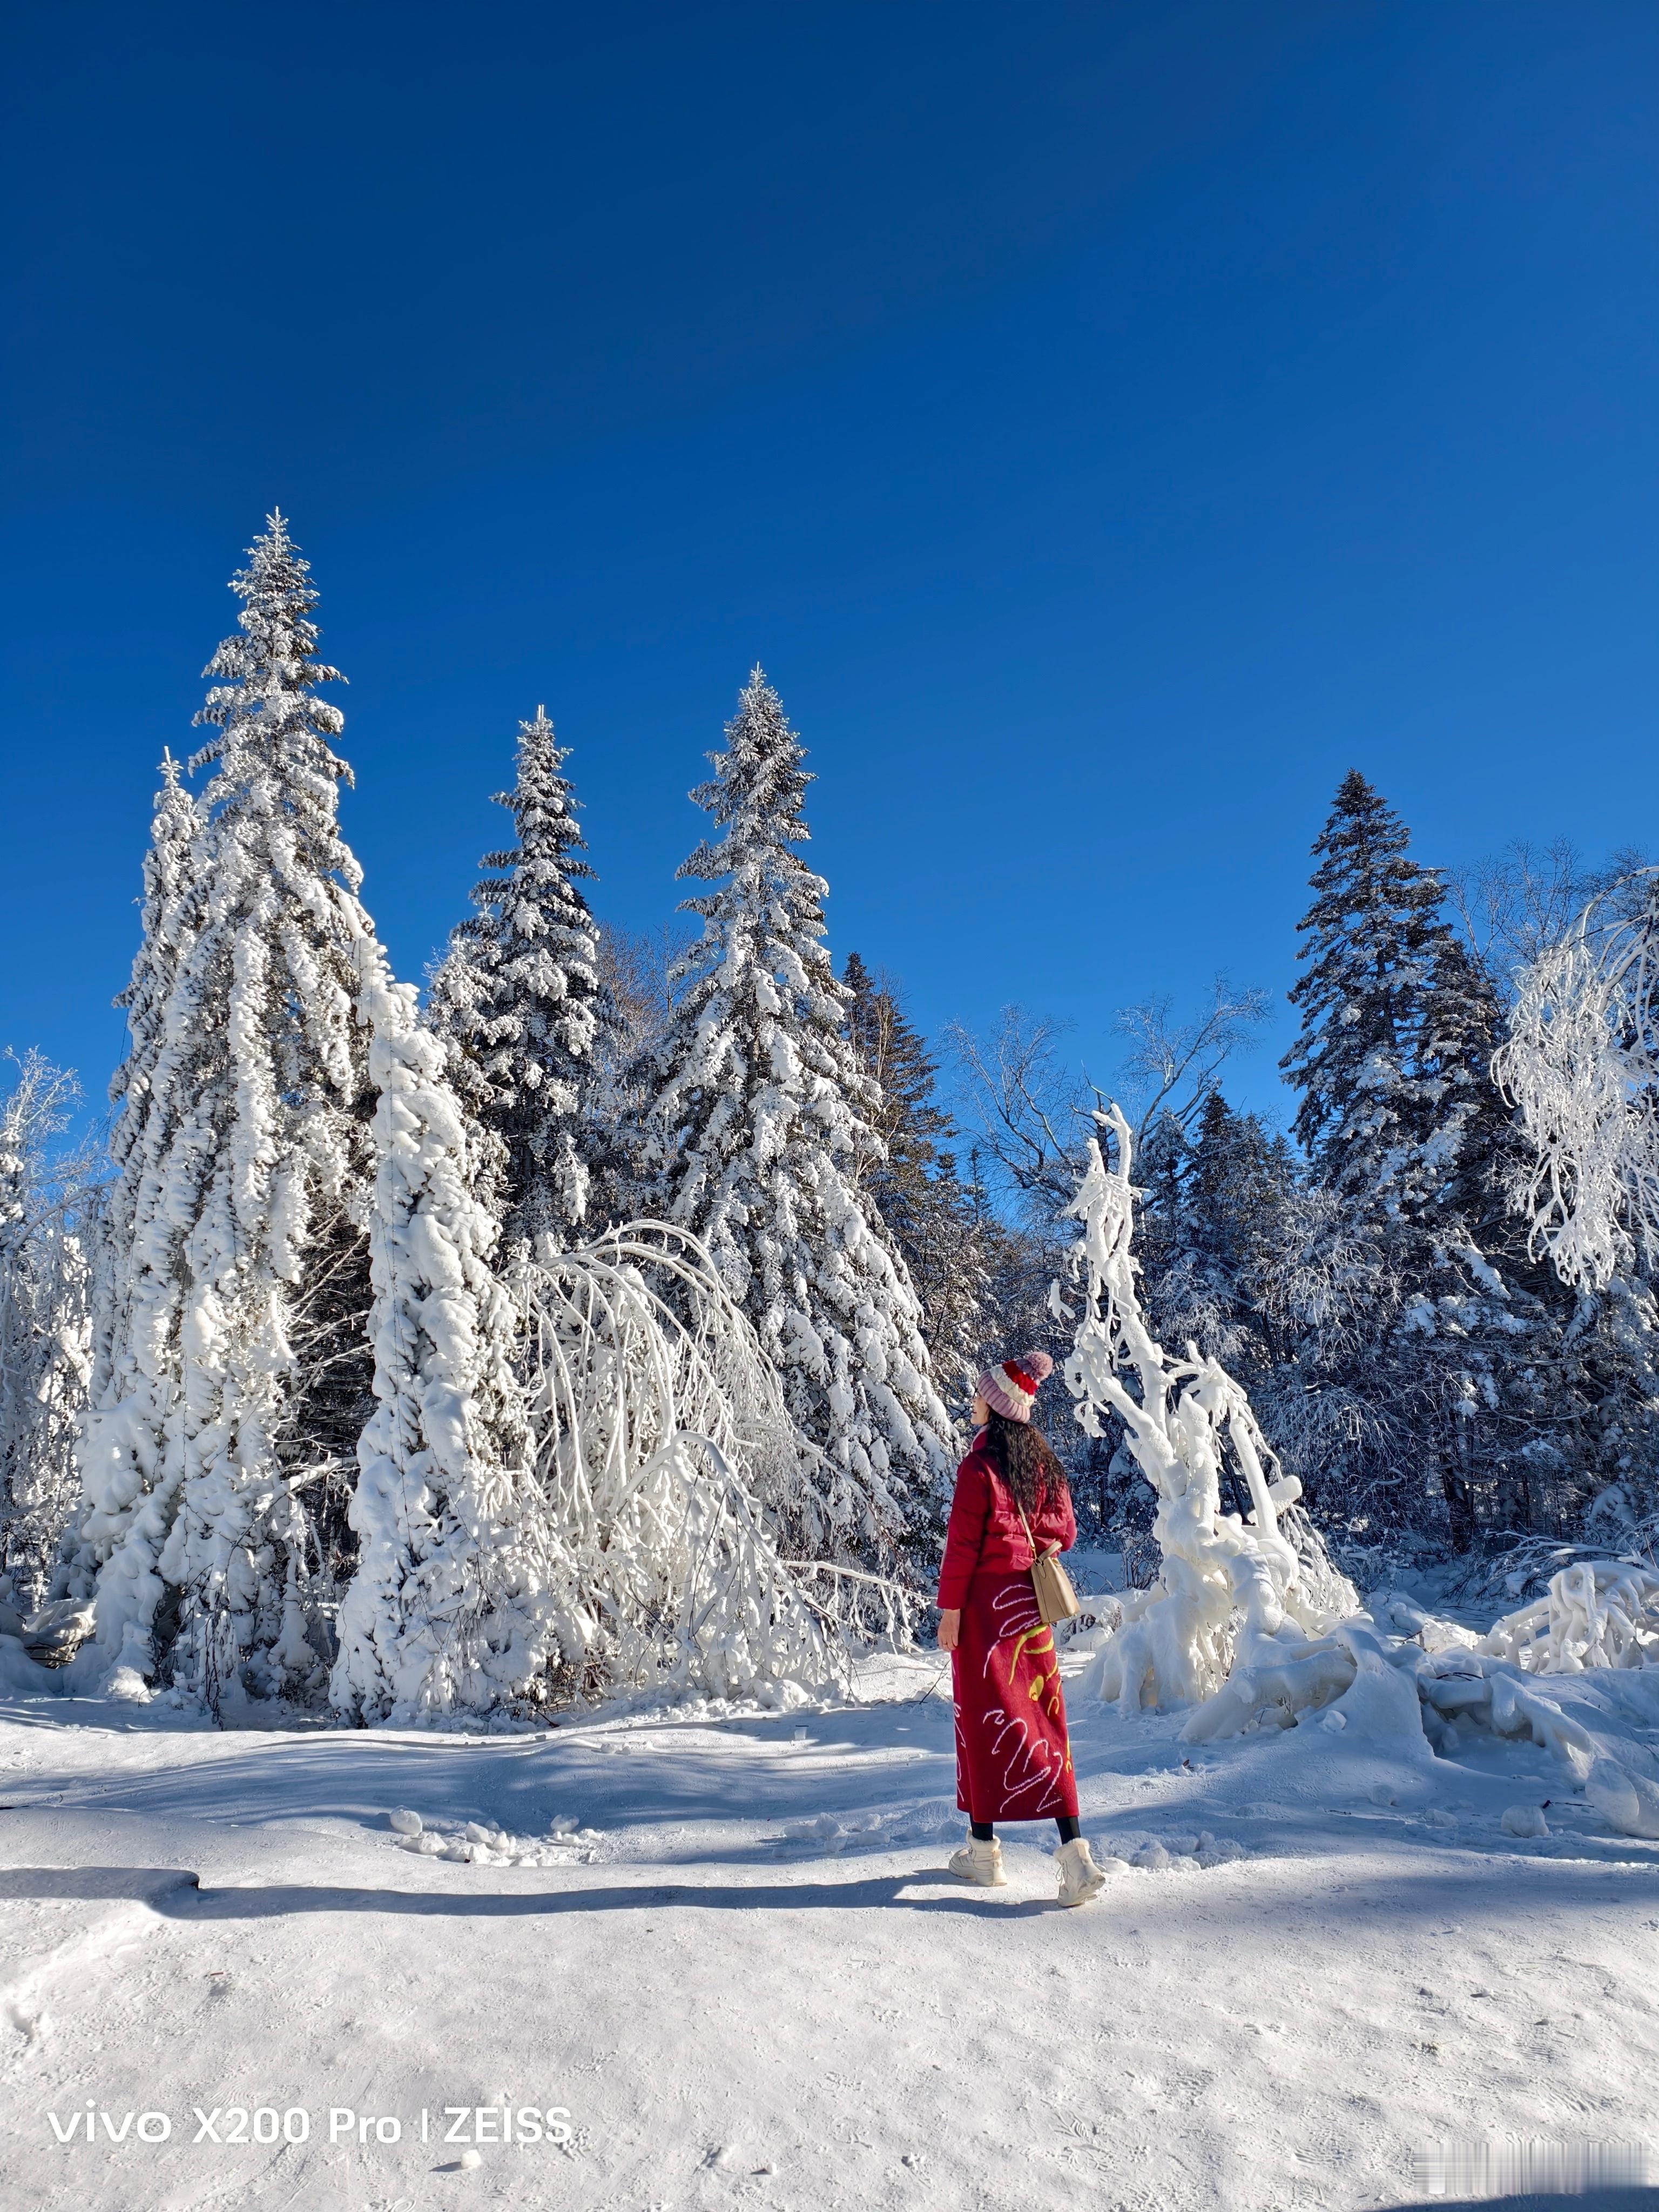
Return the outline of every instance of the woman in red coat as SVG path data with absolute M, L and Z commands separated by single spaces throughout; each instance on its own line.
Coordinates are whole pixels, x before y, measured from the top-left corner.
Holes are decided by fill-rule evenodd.
M 979 1431 L 957 1474 L 938 1590 L 939 1646 L 951 1652 L 959 1808 L 969 1815 L 970 1838 L 950 1862 L 951 1872 L 978 1884 L 998 1887 L 1006 1881 L 994 1821 L 1054 1817 L 1061 1839 L 1058 1856 L 1060 1903 L 1080 1905 L 1098 1893 L 1104 1881 L 1079 1831 L 1077 1796 L 1053 1632 L 1039 1617 L 1030 1570 L 1036 1552 L 1064 1551 L 1075 1540 L 1075 1520 L 1063 1469 L 1030 1418 L 1038 1387 L 1053 1368 L 1048 1355 L 1034 1352 L 992 1369 L 979 1379 L 970 1413 Z

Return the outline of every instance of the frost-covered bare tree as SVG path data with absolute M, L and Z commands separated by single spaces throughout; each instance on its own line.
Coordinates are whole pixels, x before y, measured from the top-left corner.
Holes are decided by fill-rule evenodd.
M 62 1148 L 79 1095 L 74 1078 L 32 1052 L 10 1060 L 9 1085 L 0 1103 L 0 1595 L 27 1612 L 46 1595 L 57 1552 L 78 1498 L 74 1453 L 91 1366 L 89 1232 L 95 1231 L 96 1197 L 90 1147 Z
M 1003 1009 L 994 1030 L 981 1036 L 952 1022 L 945 1032 L 956 1064 L 979 1171 L 976 1179 L 995 1201 L 1048 1224 L 1055 1221 L 1069 1201 L 1086 1144 L 1087 1115 L 1092 1091 L 1080 1070 L 1073 1068 L 1061 1048 L 1066 1026 L 1012 1005 Z
M 999 1172 L 1005 1193 L 1024 1200 L 1047 1220 L 1057 1218 L 1068 1206 L 1086 1159 L 1093 1115 L 1105 1096 L 1081 1064 L 1071 1064 L 1061 1046 L 1066 1026 L 1015 1006 L 1004 1008 L 995 1030 L 982 1037 L 954 1023 L 947 1029 L 976 1146 Z M 1158 996 L 1120 1011 L 1114 1028 L 1127 1042 L 1115 1086 L 1134 1106 L 1136 1144 L 1143 1146 L 1153 1123 L 1166 1118 L 1183 1131 L 1196 1121 L 1228 1061 L 1267 1018 L 1268 996 L 1260 988 L 1238 989 L 1218 975 L 1206 1006 L 1188 1019 L 1176 1020 L 1173 1000 Z
M 1224 975 L 1212 981 L 1209 1003 L 1184 1022 L 1173 1019 L 1174 1000 L 1158 996 L 1121 1012 L 1117 1018 L 1117 1031 L 1130 1041 L 1116 1079 L 1120 1092 L 1133 1098 L 1137 1109 L 1136 1141 L 1144 1145 L 1147 1131 L 1159 1118 L 1170 1118 L 1185 1133 L 1195 1125 L 1218 1086 L 1222 1066 L 1248 1042 L 1268 1016 L 1268 994 L 1260 988 L 1236 988 Z
M 1639 912 L 1645 898 L 1644 855 L 1636 848 L 1622 848 L 1601 865 L 1591 865 L 1571 841 L 1559 838 L 1542 848 L 1518 842 L 1494 858 L 1448 876 L 1448 887 L 1465 940 L 1505 1000 L 1512 997 L 1524 969 L 1571 934 L 1585 908 L 1595 902 L 1607 927 Z
M 1519 1109 L 1529 1149 L 1513 1181 L 1515 1201 L 1528 1220 L 1533 1249 L 1547 1255 L 1565 1283 L 1601 1290 L 1633 1259 L 1650 1268 L 1659 1255 L 1659 876 L 1644 872 L 1640 908 L 1630 912 L 1629 885 L 1618 885 L 1588 904 L 1565 936 L 1544 948 L 1522 972 L 1505 1037 L 1495 1058 L 1497 1077 Z

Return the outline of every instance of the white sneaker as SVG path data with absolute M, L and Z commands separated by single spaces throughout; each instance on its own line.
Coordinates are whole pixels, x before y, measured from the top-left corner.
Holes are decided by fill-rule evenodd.
M 1064 1906 L 1082 1905 L 1096 1897 L 1105 1884 L 1107 1875 L 1094 1863 L 1086 1840 L 1079 1837 L 1060 1846 L 1055 1856 L 1059 1871 L 1059 1903 Z
M 988 1842 L 970 1838 L 953 1854 L 948 1863 L 951 1874 L 979 1886 L 1007 1886 L 1000 1844 L 994 1838 Z

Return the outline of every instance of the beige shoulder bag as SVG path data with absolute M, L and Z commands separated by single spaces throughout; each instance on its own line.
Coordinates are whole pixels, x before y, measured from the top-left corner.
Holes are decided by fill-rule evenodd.
M 1056 1553 L 1037 1552 L 1024 1508 L 1016 1497 L 1014 1500 L 1032 1556 L 1030 1571 L 1040 1620 L 1051 1626 L 1075 1616 L 1081 1608 L 1070 1578 Z

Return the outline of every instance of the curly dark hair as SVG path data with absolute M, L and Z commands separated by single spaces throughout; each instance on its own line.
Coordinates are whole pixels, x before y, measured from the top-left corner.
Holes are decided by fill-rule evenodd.
M 1068 1487 L 1065 1471 L 1043 1434 L 1030 1423 L 1012 1421 L 991 1407 L 985 1429 L 985 1447 L 995 1469 L 1026 1515 L 1035 1514 L 1046 1501 L 1066 1497 Z

